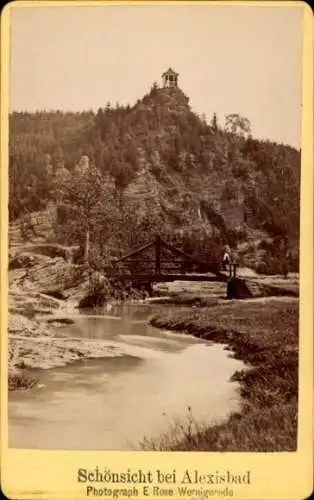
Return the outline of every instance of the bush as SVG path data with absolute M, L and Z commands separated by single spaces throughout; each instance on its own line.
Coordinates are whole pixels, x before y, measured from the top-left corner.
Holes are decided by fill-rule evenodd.
M 266 250 L 266 251 L 273 250 L 273 245 L 272 241 L 270 241 L 266 239 L 262 239 L 258 246 L 259 249 Z
M 254 266 L 255 271 L 260 274 L 272 275 L 276 275 L 280 274 L 286 276 L 289 270 L 289 266 L 287 260 L 283 258 L 270 256 L 265 254 L 263 261 L 258 263 Z
M 9 391 L 17 390 L 22 389 L 27 389 L 35 386 L 38 382 L 38 378 L 35 377 L 31 375 L 25 370 L 17 370 L 10 373 L 9 372 L 8 383 L 8 387 Z
M 91 270 L 89 280 L 89 286 L 87 295 L 80 300 L 79 304 L 79 308 L 88 308 L 101 307 L 104 305 L 111 295 L 110 290 L 110 286 L 109 282 L 104 275 L 97 272 L 92 272 Z

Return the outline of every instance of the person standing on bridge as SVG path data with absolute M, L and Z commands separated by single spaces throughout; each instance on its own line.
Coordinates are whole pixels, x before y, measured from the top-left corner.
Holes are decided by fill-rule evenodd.
M 222 268 L 227 271 L 229 271 L 229 273 L 231 277 L 235 277 L 236 275 L 236 268 L 238 263 L 239 257 L 237 251 L 234 249 L 230 249 L 229 245 L 225 245 L 224 248 L 224 253 L 222 259 Z
M 222 265 L 223 269 L 228 270 L 231 264 L 230 246 L 226 245 L 224 247 L 224 253 L 222 259 Z

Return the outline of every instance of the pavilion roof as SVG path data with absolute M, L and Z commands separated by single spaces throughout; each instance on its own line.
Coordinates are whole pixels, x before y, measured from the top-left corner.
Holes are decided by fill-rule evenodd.
M 178 76 L 179 74 L 174 71 L 170 66 L 169 69 L 162 74 L 162 76 L 164 76 L 168 74 L 170 74 Z

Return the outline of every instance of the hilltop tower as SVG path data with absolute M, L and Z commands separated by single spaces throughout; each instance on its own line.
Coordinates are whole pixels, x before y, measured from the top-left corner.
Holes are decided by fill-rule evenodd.
M 178 78 L 179 74 L 175 72 L 172 68 L 169 68 L 167 71 L 162 74 L 163 86 L 165 88 L 171 88 L 178 87 Z

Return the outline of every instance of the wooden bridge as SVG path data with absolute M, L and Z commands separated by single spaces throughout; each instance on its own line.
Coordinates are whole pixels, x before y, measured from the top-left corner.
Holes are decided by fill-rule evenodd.
M 110 266 L 106 270 L 107 276 L 114 278 L 119 281 L 128 281 L 149 283 L 158 282 L 168 282 L 178 280 L 191 281 L 227 282 L 232 278 L 236 276 L 236 266 L 232 264 L 226 269 L 221 269 L 221 262 L 211 262 L 199 260 L 167 243 L 158 236 L 152 242 L 118 259 L 113 260 Z

